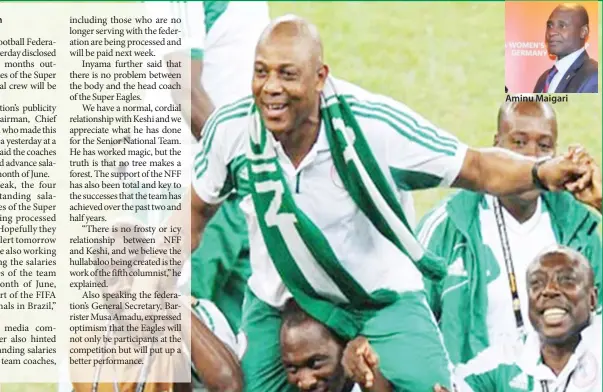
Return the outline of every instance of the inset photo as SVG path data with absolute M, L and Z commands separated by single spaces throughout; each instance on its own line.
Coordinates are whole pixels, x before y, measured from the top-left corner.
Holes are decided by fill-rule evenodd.
M 599 2 L 582 2 L 570 3 L 533 1 L 529 2 L 507 2 L 505 4 L 505 92 L 510 94 L 523 93 L 598 93 L 598 61 L 599 56 L 598 17 Z

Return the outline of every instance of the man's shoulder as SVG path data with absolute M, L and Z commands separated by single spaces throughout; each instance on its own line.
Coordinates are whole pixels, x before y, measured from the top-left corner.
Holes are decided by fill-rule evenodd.
M 357 104 L 388 106 L 398 110 L 413 112 L 408 106 L 397 100 L 391 97 L 370 91 L 360 86 L 344 80 L 334 78 L 334 83 L 338 93 L 343 96 L 353 107 Z
M 582 67 L 587 75 L 597 74 L 598 72 L 598 62 L 592 58 L 588 58 L 584 63 Z
M 221 106 L 217 108 L 212 112 L 207 121 L 204 128 L 208 129 L 209 128 L 214 127 L 222 129 L 223 128 L 233 127 L 242 120 L 248 118 L 251 114 L 251 108 L 254 102 L 253 97 L 249 95 Z
M 228 104 L 221 106 L 214 110 L 207 120 L 204 126 L 200 143 L 201 151 L 208 151 L 210 146 L 214 145 L 216 138 L 220 140 L 225 139 L 234 143 L 237 139 L 237 136 L 245 132 L 251 115 L 251 108 L 253 104 L 253 99 L 251 95 L 237 100 Z

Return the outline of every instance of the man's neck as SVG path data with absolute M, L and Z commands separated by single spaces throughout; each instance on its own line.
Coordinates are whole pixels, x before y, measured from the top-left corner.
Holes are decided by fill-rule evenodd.
M 571 356 L 574 352 L 580 340 L 580 334 L 576 334 L 561 344 L 544 344 L 541 349 L 541 352 L 543 363 L 551 369 L 557 377 L 567 364 Z
M 316 115 L 311 116 L 302 124 L 290 132 L 275 135 L 275 139 L 280 142 L 286 154 L 295 168 L 299 166 L 304 158 L 310 151 L 318 137 L 320 126 L 320 114 L 319 110 Z
M 566 57 L 573 54 L 574 53 L 581 50 L 585 46 L 583 46 L 579 48 L 569 53 L 568 53 L 561 55 L 557 55 L 557 61 L 561 60 Z
M 515 219 L 515 220 L 521 224 L 525 222 L 531 218 L 536 211 L 538 204 L 538 198 L 530 201 L 520 199 L 516 196 L 510 196 L 508 197 L 504 197 L 499 199 L 502 205 Z

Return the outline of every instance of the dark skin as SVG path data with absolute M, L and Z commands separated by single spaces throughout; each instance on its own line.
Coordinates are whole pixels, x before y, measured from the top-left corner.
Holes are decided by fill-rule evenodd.
M 523 155 L 538 158 L 555 155 L 557 140 L 557 122 L 553 111 L 549 104 L 538 102 L 518 102 L 520 103 L 503 104 L 499 111 L 498 131 L 494 139 L 495 146 L 507 149 Z M 529 191 L 524 193 L 500 198 L 501 203 L 504 207 L 518 222 L 523 223 L 533 215 L 536 209 L 538 199 L 540 195 L 540 191 Z
M 557 59 L 561 59 L 570 54 L 583 47 L 587 38 L 589 33 L 588 18 L 587 12 L 583 7 L 576 4 L 562 4 L 554 9 L 547 21 L 545 39 L 547 43 L 548 50 L 550 54 L 557 56 Z
M 580 341 L 580 332 L 589 325 L 591 312 L 595 309 L 597 301 L 597 290 L 594 284 L 593 272 L 587 260 L 579 252 L 561 247 L 557 250 L 548 252 L 537 259 L 529 266 L 527 273 L 529 304 L 529 315 L 530 321 L 540 337 L 543 362 L 557 375 L 562 371 Z
M 566 157 L 589 167 L 592 171 L 592 179 L 588 187 L 587 187 L 581 191 L 573 193 L 576 199 L 602 213 L 602 179 L 601 170 L 592 157 L 580 146 L 570 146 L 568 153 L 566 153 Z
M 310 150 L 317 137 L 320 123 L 319 98 L 328 74 L 328 67 L 322 63 L 322 45 L 315 27 L 302 19 L 292 15 L 273 20 L 263 33 L 257 46 L 253 90 L 255 98 L 266 126 L 281 143 L 294 166 L 298 166 Z M 535 190 L 531 172 L 535 160 L 500 148 L 482 149 L 469 148 L 458 176 L 451 186 L 499 196 L 506 196 Z M 590 182 L 591 170 L 562 156 L 542 164 L 538 171 L 539 178 L 552 191 L 565 190 L 569 183 L 574 192 L 583 190 Z M 192 190 L 191 195 L 191 248 L 195 249 L 199 243 L 202 230 L 217 208 L 204 202 Z M 179 222 L 189 217 L 173 218 Z
M 317 137 L 320 123 L 320 95 L 328 74 L 328 67 L 322 63 L 322 45 L 314 27 L 294 19 L 275 25 L 272 30 L 267 30 L 260 38 L 256 51 L 252 89 L 256 104 L 260 110 L 266 126 L 283 146 L 295 167 L 299 165 L 305 155 L 309 152 Z M 282 109 L 270 110 L 274 106 L 282 106 Z
M 540 337 L 542 361 L 558 376 L 568 362 L 580 341 L 580 332 L 590 324 L 590 316 L 597 304 L 597 290 L 594 284 L 594 278 L 593 271 L 587 259 L 580 253 L 572 249 L 561 246 L 557 246 L 551 250 L 544 253 L 534 260 L 528 268 L 527 273 L 530 321 Z M 446 388 L 436 384 L 433 392 L 449 392 Z
M 348 343 L 344 351 L 342 362 L 346 374 L 353 380 L 360 385 L 364 392 L 392 392 L 393 388 L 387 379 L 384 377 L 379 368 L 379 357 L 365 337 L 359 336 Z
M 343 346 L 329 330 L 317 321 L 309 318 L 299 324 L 294 325 L 282 324 L 280 336 L 281 358 L 287 374 L 287 381 L 303 392 L 349 392 L 354 385 L 345 375 L 341 362 Z

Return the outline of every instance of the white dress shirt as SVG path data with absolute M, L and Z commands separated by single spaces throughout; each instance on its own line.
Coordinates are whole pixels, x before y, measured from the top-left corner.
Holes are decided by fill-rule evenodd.
M 556 89 L 563 79 L 571 66 L 580 55 L 585 51 L 584 46 L 578 50 L 568 55 L 563 58 L 556 61 L 555 66 L 557 69 L 557 74 L 553 78 L 550 84 L 548 89 L 549 93 L 557 92 Z

